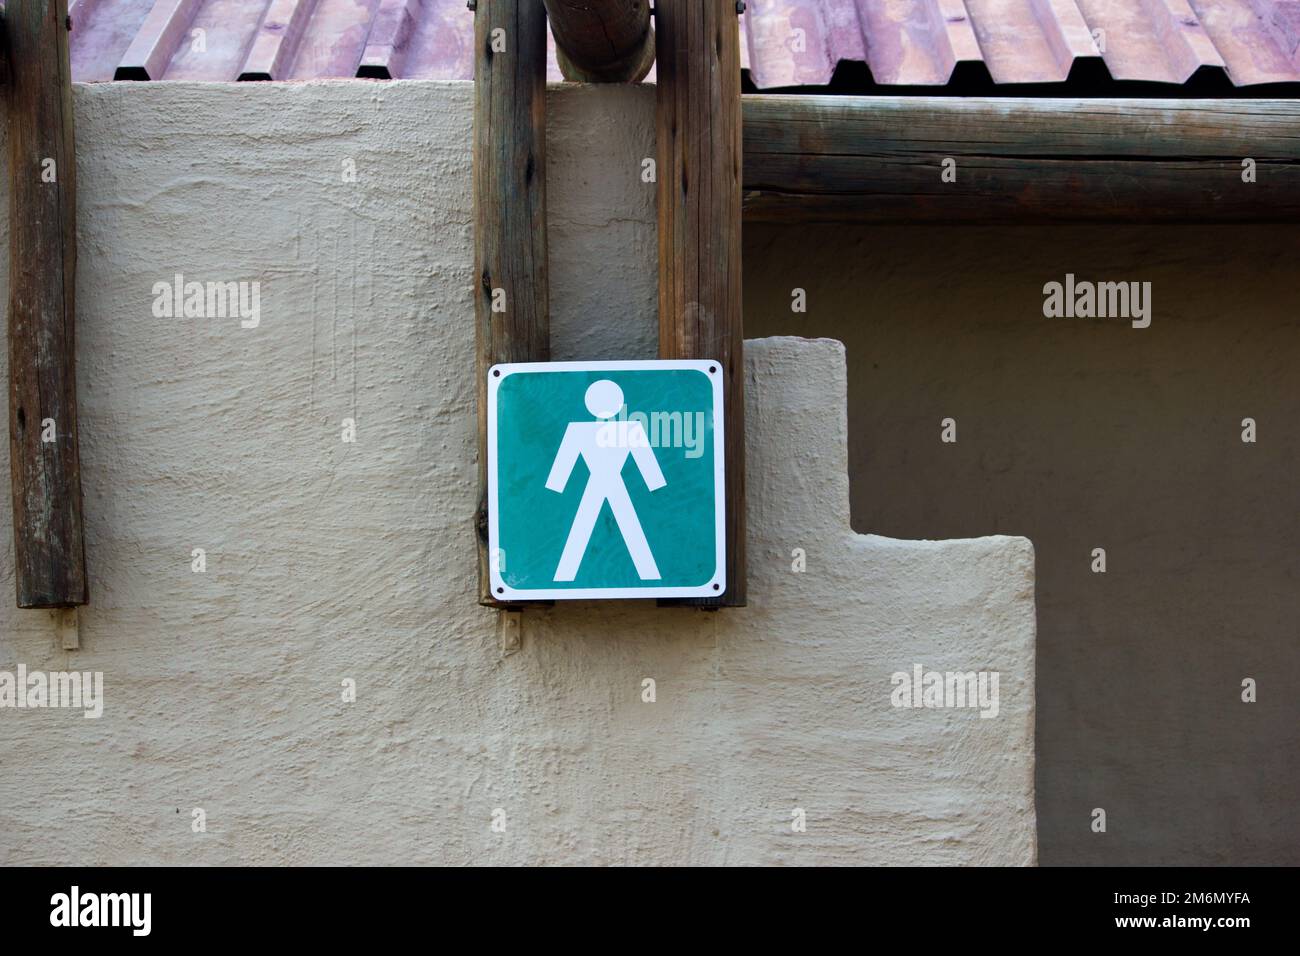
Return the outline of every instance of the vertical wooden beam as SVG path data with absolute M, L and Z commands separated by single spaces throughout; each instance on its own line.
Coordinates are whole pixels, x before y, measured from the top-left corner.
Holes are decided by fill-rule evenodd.
M 724 371 L 726 474 L 727 587 L 722 598 L 671 602 L 710 606 L 742 606 L 746 605 L 744 364 L 741 295 L 741 117 L 738 6 L 735 0 L 657 0 L 656 5 L 660 357 L 718 359 Z
M 479 503 L 476 516 L 479 562 L 479 603 L 500 607 L 492 595 L 488 549 L 487 482 L 487 373 L 494 363 L 550 360 L 549 308 L 545 193 L 545 117 L 546 17 L 541 0 L 477 0 L 475 7 L 475 86 L 474 141 L 475 261 L 474 282 L 478 419 Z
M 565 79 L 583 82 L 637 82 L 644 78 L 654 61 L 655 50 L 650 18 L 649 0 L 544 0 L 556 45 L 557 61 Z
M 75 369 L 76 174 L 66 0 L 9 0 L 5 13 L 9 65 L 8 111 L 10 156 L 10 289 L 8 323 L 10 468 L 12 481 L 17 603 L 21 608 L 64 607 L 86 604 L 88 595 L 83 533 Z

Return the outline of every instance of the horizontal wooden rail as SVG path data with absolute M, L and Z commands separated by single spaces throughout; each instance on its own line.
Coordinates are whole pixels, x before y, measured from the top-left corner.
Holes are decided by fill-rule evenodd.
M 1132 222 L 1300 221 L 1300 100 L 1134 100 L 750 95 L 743 97 L 744 215 L 752 221 L 817 221 L 997 223 L 1085 221 Z

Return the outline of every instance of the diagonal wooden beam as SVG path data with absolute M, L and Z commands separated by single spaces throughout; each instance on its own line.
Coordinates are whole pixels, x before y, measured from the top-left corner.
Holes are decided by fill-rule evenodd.
M 741 296 L 741 115 L 738 4 L 733 0 L 658 0 L 656 7 L 657 67 L 656 117 L 659 244 L 660 357 L 716 359 L 723 368 L 726 457 L 726 591 L 720 599 L 693 599 L 677 602 L 705 606 L 743 606 L 746 602 L 746 563 L 744 371 Z
M 16 596 L 20 608 L 65 607 L 88 603 L 88 590 L 84 546 L 75 371 L 76 173 L 66 0 L 8 0 L 5 29 L 10 75 L 8 113 L 10 156 L 10 235 L 8 341 L 9 375 L 9 456 L 12 487 Z

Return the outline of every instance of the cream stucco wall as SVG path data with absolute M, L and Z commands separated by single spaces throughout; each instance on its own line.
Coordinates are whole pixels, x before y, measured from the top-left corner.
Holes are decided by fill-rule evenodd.
M 507 654 L 494 613 L 474 604 L 475 455 L 468 85 L 348 82 L 304 85 L 107 84 L 75 90 L 79 167 L 79 394 L 92 605 L 80 612 L 82 650 L 61 651 L 47 613 L 14 610 L 9 508 L 0 509 L 0 669 L 103 671 L 106 701 L 101 720 L 62 710 L 0 710 L 0 863 L 1032 863 L 1035 859 L 1033 549 L 1022 537 L 909 543 L 849 530 L 844 349 L 833 340 L 766 339 L 748 343 L 750 608 L 712 613 L 639 604 L 570 604 L 523 614 L 521 647 Z M 655 345 L 654 187 L 640 182 L 640 158 L 654 154 L 651 89 L 565 90 L 550 94 L 549 189 L 556 358 L 653 356 Z M 1000 714 L 890 707 L 890 674 L 916 663 L 932 669 L 1000 672 Z M 261 281 L 261 324 L 153 317 L 151 287 L 179 272 L 189 279 Z M 191 549 L 206 548 L 207 572 L 191 572 Z M 357 442 L 341 442 L 341 419 L 356 419 Z M 807 810 L 807 833 L 791 832 L 793 808 Z M 792 549 L 806 549 L 807 572 L 791 572 Z M 191 832 L 192 809 L 206 811 L 207 833 Z M 656 680 L 657 701 L 642 702 L 643 679 Z M 345 678 L 356 680 L 357 701 L 341 702 Z M 505 833 L 490 829 L 494 808 L 505 810 Z

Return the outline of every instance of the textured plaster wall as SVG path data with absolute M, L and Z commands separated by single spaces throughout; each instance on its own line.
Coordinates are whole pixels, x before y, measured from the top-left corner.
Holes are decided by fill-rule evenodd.
M 474 604 L 474 432 L 469 85 L 342 83 L 311 85 L 111 84 L 75 90 L 80 185 L 79 386 L 92 605 L 80 612 L 82 650 L 60 651 L 47 615 L 0 602 L 0 668 L 103 670 L 107 696 L 102 720 L 67 711 L 0 710 L 0 863 L 1033 863 L 1036 853 L 1033 777 L 1034 647 L 1033 548 L 1021 537 L 906 543 L 849 530 L 844 349 L 835 341 L 780 338 L 747 345 L 751 607 L 717 613 L 634 604 L 572 604 L 523 614 L 521 648 L 505 654 L 496 614 Z M 650 89 L 552 92 L 549 170 L 555 357 L 652 356 L 655 348 L 654 187 L 640 182 L 640 158 L 654 154 Z M 889 675 L 912 667 L 1000 671 L 1000 714 L 891 708 Z M 261 281 L 261 327 L 244 330 L 235 319 L 155 319 L 152 284 L 180 272 L 190 279 Z M 13 594 L 9 507 L 0 508 L 0 594 Z M 807 550 L 807 573 L 791 573 L 791 549 Z M 191 573 L 194 547 L 207 549 L 207 573 Z M 341 442 L 341 419 L 356 419 L 357 442 Z M 807 833 L 791 832 L 793 808 L 807 810 Z M 194 807 L 207 812 L 207 833 L 190 832 Z M 356 703 L 340 701 L 343 679 L 357 681 Z M 656 680 L 657 702 L 642 702 L 643 679 Z M 494 808 L 505 809 L 506 832 L 490 829 Z M 343 182 L 343 161 L 355 161 L 357 182 Z
M 846 343 L 849 369 L 849 451 L 854 529 L 906 538 L 943 538 L 994 532 L 1028 535 L 1036 547 L 1038 622 L 1037 800 L 1042 864 L 1300 864 L 1300 759 L 1300 650 L 1295 637 L 1300 614 L 1300 390 L 1300 322 L 1296 308 L 1296 240 L 1294 227 L 851 228 L 745 229 L 746 323 L 749 334 L 830 335 Z M 1152 326 L 1138 331 L 1124 321 L 1044 318 L 1042 287 L 1069 272 L 1083 279 L 1152 282 Z M 950 416 L 958 422 L 958 443 L 940 444 L 939 421 Z M 790 312 L 793 287 L 806 289 L 808 312 Z M 1259 424 L 1256 444 L 1239 440 L 1245 416 Z M 1107 573 L 1093 574 L 1091 551 L 1106 548 Z M 1092 810 L 1107 810 L 1107 833 L 1092 833 Z M 1241 681 L 1257 681 L 1258 701 L 1243 704 Z

